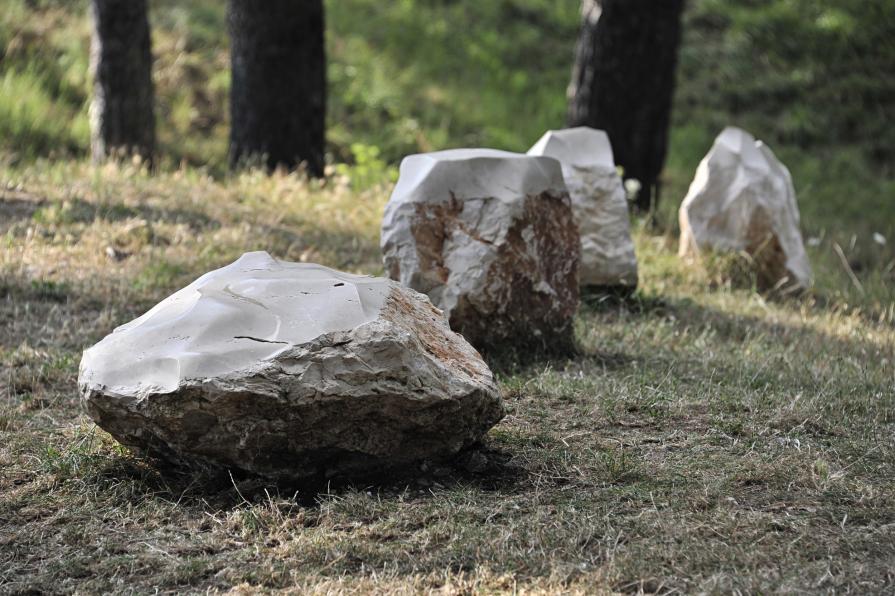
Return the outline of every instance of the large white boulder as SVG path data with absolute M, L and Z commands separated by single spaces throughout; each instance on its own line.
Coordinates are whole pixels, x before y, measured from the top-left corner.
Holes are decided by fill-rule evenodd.
M 553 159 L 486 149 L 460 149 L 408 156 L 401 164 L 399 180 L 387 205 L 382 222 L 381 246 L 387 275 L 405 285 L 427 294 L 448 318 L 453 329 L 463 334 L 472 344 L 488 352 L 508 349 L 562 351 L 573 349 L 573 321 L 579 299 L 578 280 L 579 246 L 578 235 L 559 163 Z
M 464 339 L 449 329 L 441 313 L 422 295 L 385 279 L 345 274 L 320 265 L 280 262 L 264 252 L 253 252 L 222 268 L 208 273 L 84 352 L 78 386 L 95 422 L 125 444 L 174 462 L 238 469 L 273 478 L 295 480 L 336 476 L 364 476 L 425 460 L 445 458 L 476 441 L 503 416 L 498 390 L 487 365 Z
M 790 173 L 767 146 L 739 128 L 727 127 L 716 139 L 710 151 L 700 164 L 688 193 L 679 210 L 681 232 L 679 254 L 685 257 L 697 256 L 704 249 L 727 252 L 746 252 L 755 263 L 759 286 L 765 289 L 776 287 L 808 287 L 811 283 L 811 271 L 803 243 L 796 197 Z
M 552 157 L 560 161 L 565 182 L 571 196 L 573 212 L 579 229 L 581 244 L 580 283 L 583 288 L 603 288 L 634 289 L 637 283 L 637 262 L 631 234 L 627 201 L 622 181 L 617 171 L 608 135 L 604 131 L 585 127 L 549 131 L 528 151 L 528 155 L 540 155 Z

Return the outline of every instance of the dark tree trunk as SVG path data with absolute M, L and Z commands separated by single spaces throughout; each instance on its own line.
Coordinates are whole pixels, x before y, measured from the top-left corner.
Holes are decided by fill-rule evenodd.
M 231 123 L 229 160 L 231 167 L 262 157 L 269 170 L 282 165 L 291 169 L 304 162 L 309 174 L 319 176 L 323 174 L 324 160 L 326 89 L 324 34 L 324 12 L 322 0 L 228 0 L 228 22 L 231 39 Z
M 94 91 L 90 109 L 91 137 L 91 150 L 94 161 L 100 161 L 111 155 L 123 155 L 138 154 L 150 161 L 155 150 L 155 130 L 151 45 L 146 0 L 92 0 L 91 9 L 92 13 L 91 68 L 94 78 Z
M 582 7 L 582 25 L 569 92 L 568 124 L 573 127 L 583 125 L 605 130 L 609 135 L 617 164 L 623 166 L 625 179 L 636 179 L 642 184 L 636 200 L 637 207 L 645 211 L 655 206 L 659 195 L 659 178 L 665 159 L 684 0 L 584 0 Z

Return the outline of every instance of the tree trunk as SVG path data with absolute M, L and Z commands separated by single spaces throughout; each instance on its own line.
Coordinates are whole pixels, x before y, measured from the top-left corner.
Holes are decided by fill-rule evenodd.
M 150 30 L 148 22 L 146 0 L 92 0 L 91 8 L 93 24 L 90 59 L 94 82 L 94 92 L 89 111 L 91 128 L 91 150 L 94 161 L 100 161 L 111 155 L 119 156 L 137 154 L 151 161 L 155 148 L 155 127 Z
M 681 31 L 681 15 L 685 0 L 584 0 L 582 4 L 582 25 L 569 91 L 568 125 L 573 126 L 585 125 L 608 132 L 617 163 L 623 167 L 625 179 L 636 179 L 642 184 L 636 199 L 637 208 L 646 211 L 656 206 L 659 195 L 659 177 L 665 160 L 678 49 Z
M 229 159 L 231 168 L 261 158 L 268 169 L 284 166 L 291 169 L 303 163 L 311 176 L 322 176 L 324 166 L 326 87 L 324 35 L 324 12 L 322 0 L 228 0 L 228 23 L 231 39 L 231 64 L 232 74 L 230 98 L 231 122 Z

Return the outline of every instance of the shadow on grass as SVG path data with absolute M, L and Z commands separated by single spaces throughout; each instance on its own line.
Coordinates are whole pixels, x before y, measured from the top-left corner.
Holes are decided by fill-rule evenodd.
M 317 507 L 322 499 L 360 491 L 377 493 L 386 498 L 414 492 L 425 495 L 432 489 L 449 489 L 461 486 L 472 487 L 483 492 L 513 493 L 527 485 L 528 470 L 513 462 L 513 454 L 480 442 L 441 462 L 426 462 L 360 478 L 335 478 L 327 480 L 277 481 L 255 475 L 236 469 L 178 466 L 165 461 L 124 451 L 116 447 L 112 453 L 107 446 L 91 454 L 64 453 L 60 457 L 70 460 L 79 459 L 77 465 L 68 464 L 49 467 L 59 480 L 70 478 L 93 490 L 121 489 L 125 484 L 128 498 L 152 498 L 219 510 L 225 510 L 266 500 L 273 494 L 287 496 L 301 506 Z
M 581 314 L 598 314 L 622 311 L 634 314 L 664 314 L 670 311 L 674 306 L 674 302 L 664 297 L 644 294 L 638 291 L 621 293 L 592 293 L 582 295 L 580 310 Z
M 536 376 L 547 370 L 564 370 L 570 367 L 584 364 L 601 367 L 606 370 L 614 370 L 623 369 L 634 365 L 637 360 L 636 356 L 622 352 L 613 352 L 587 349 L 578 345 L 573 353 L 566 353 L 560 356 L 542 353 L 528 353 L 521 356 L 515 351 L 503 355 L 485 354 L 484 359 L 495 375 L 498 380 L 516 376 L 527 377 Z
M 0 193 L 0 233 L 6 233 L 13 225 L 19 221 L 26 221 L 31 220 L 35 212 L 46 203 L 45 201 L 33 200 L 23 193 Z
M 64 200 L 51 200 L 26 193 L 9 191 L 0 195 L 0 235 L 18 227 L 14 240 L 25 235 L 25 227 L 35 223 L 51 227 L 78 224 L 89 224 L 97 221 L 115 223 L 142 219 L 149 223 L 185 224 L 194 232 L 214 230 L 240 222 L 222 221 L 199 211 L 174 207 L 146 205 L 98 204 L 79 198 Z M 338 268 L 362 268 L 373 274 L 380 270 L 378 238 L 367 237 L 348 230 L 336 230 L 321 226 L 321 221 L 301 218 L 290 225 L 269 225 L 257 222 L 252 226 L 253 240 L 244 250 L 267 250 L 279 258 L 297 260 L 306 258 L 306 253 L 314 256 L 324 264 Z M 210 259 L 192 261 L 199 267 L 219 266 L 238 255 L 228 254 L 217 259 L 213 250 Z M 141 239 L 140 234 L 149 234 L 149 243 L 165 245 L 168 239 L 153 237 L 151 231 L 147 232 L 142 229 L 134 233 L 133 243 Z M 132 256 L 124 249 L 121 257 L 125 259 Z M 196 276 L 205 273 L 204 269 L 194 272 Z M 128 243 L 129 237 L 123 237 L 122 242 Z
M 43 199 L 36 201 L 38 208 L 31 213 L 31 218 L 41 223 L 71 224 L 76 223 L 90 223 L 97 220 L 116 222 L 137 218 L 152 222 L 163 221 L 169 223 L 185 223 L 193 230 L 204 229 L 216 229 L 222 226 L 219 222 L 200 212 L 179 208 L 161 208 L 148 205 L 131 206 L 120 204 L 105 205 L 92 203 L 79 198 L 62 201 L 50 201 Z
M 610 297 L 594 302 L 582 303 L 580 314 L 600 318 L 628 317 L 659 318 L 673 317 L 678 326 L 700 329 L 710 327 L 719 333 L 723 339 L 739 342 L 750 334 L 759 334 L 787 338 L 810 336 L 821 345 L 833 344 L 858 350 L 874 346 L 862 339 L 844 340 L 807 325 L 795 325 L 768 320 L 751 315 L 735 314 L 700 304 L 691 298 L 674 298 L 636 293 L 626 298 Z M 817 315 L 836 310 L 840 303 L 813 291 L 799 296 L 784 296 L 764 297 L 767 301 L 796 311 L 806 306 L 808 311 Z M 875 324 L 879 322 L 879 318 L 865 309 L 858 313 L 865 321 Z
M 542 372 L 547 369 L 561 370 L 576 364 L 595 364 L 604 368 L 614 370 L 635 364 L 636 356 L 622 352 L 611 352 L 589 349 L 581 345 L 581 341 L 575 341 L 572 345 L 556 350 L 521 349 L 514 346 L 508 346 L 500 351 L 486 351 L 481 353 L 491 369 L 499 378 L 520 375 L 525 376 Z M 617 291 L 599 292 L 590 292 L 582 295 L 579 315 L 608 316 L 619 313 L 658 316 L 665 315 L 673 310 L 673 305 L 661 297 L 646 297 L 626 289 Z
M 682 299 L 671 302 L 662 314 L 672 314 L 677 318 L 679 326 L 700 329 L 710 327 L 724 340 L 734 343 L 740 343 L 751 335 L 764 335 L 788 343 L 803 339 L 808 340 L 805 345 L 816 346 L 824 346 L 830 349 L 858 352 L 872 351 L 881 347 L 862 336 L 846 339 L 833 335 L 808 324 L 794 324 L 760 318 L 752 315 L 734 314 L 699 304 L 689 299 Z M 804 302 L 789 298 L 795 309 Z M 824 309 L 817 309 L 814 314 L 819 314 Z

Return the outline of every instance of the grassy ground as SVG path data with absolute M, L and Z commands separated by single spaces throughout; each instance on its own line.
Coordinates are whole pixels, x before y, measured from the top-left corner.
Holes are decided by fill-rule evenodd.
M 379 273 L 378 224 L 396 161 L 407 152 L 469 144 L 523 150 L 547 128 L 560 126 L 577 18 L 577 1 L 507 0 L 501 2 L 332 0 L 328 7 L 331 176 L 311 185 L 292 176 L 228 175 L 224 172 L 228 78 L 222 2 L 151 0 L 162 168 L 154 177 L 135 166 L 86 166 L 87 29 L 84 0 L 6 0 L 0 14 L 0 593 L 294 590 L 298 592 L 510 592 L 892 592 L 895 587 L 895 269 L 895 195 L 887 120 L 893 79 L 882 75 L 894 54 L 890 0 L 770 1 L 694 0 L 690 2 L 659 234 L 635 227 L 642 286 L 630 304 L 584 304 L 578 322 L 579 358 L 497 370 L 510 415 L 490 433 L 484 447 L 447 467 L 390 484 L 333 489 L 327 495 L 163 472 L 119 447 L 85 417 L 75 387 L 80 351 L 195 277 L 252 249 L 364 273 Z M 793 173 L 817 285 L 798 300 L 773 301 L 731 282 L 720 263 L 688 268 L 675 258 L 675 210 L 715 133 L 732 121 L 768 140 Z
M 602 592 L 891 592 L 895 587 L 895 472 L 895 302 L 891 293 L 860 297 L 824 244 L 809 250 L 825 284 L 800 299 L 774 303 L 746 289 L 731 289 L 715 272 L 685 267 L 676 260 L 671 237 L 636 233 L 643 280 L 635 300 L 625 305 L 583 305 L 577 326 L 583 354 L 574 359 L 498 370 L 509 414 L 489 435 L 483 448 L 447 467 L 383 485 L 346 487 L 315 494 L 253 483 L 164 473 L 119 446 L 84 416 L 74 384 L 81 350 L 200 273 L 256 248 L 354 271 L 380 272 L 376 230 L 387 187 L 357 193 L 343 176 L 310 185 L 291 176 L 246 175 L 220 183 L 194 170 L 150 176 L 133 167 L 91 168 L 77 161 L 8 169 L 0 207 L 0 593 L 296 590 L 376 592 Z M 892 271 L 877 270 L 882 289 L 892 288 Z

